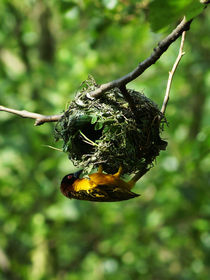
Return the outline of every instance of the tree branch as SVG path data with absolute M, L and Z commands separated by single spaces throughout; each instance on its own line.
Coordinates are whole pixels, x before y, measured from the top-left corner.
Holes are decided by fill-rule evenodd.
M 44 124 L 46 122 L 54 122 L 58 121 L 61 117 L 63 115 L 50 115 L 48 116 L 35 113 L 24 110 L 17 110 L 5 107 L 0 105 L 0 111 L 3 111 L 18 115 L 24 118 L 29 118 L 34 119 L 36 120 L 34 125 L 37 126 Z
M 203 4 L 209 4 L 210 2 L 210 0 L 200 0 L 200 3 Z
M 180 46 L 178 55 L 174 64 L 171 71 L 169 72 L 169 76 L 167 84 L 166 91 L 163 103 L 161 110 L 161 111 L 164 115 L 167 105 L 167 104 L 169 100 L 169 96 L 172 82 L 173 76 L 183 55 L 186 54 L 183 51 L 184 42 L 185 38 L 185 32 L 186 34 L 185 30 L 182 34 L 182 37 Z
M 160 42 L 159 42 L 157 47 L 154 50 L 150 57 L 149 57 L 139 64 L 134 70 L 122 77 L 110 82 L 101 85 L 100 87 L 93 91 L 87 94 L 88 99 L 89 98 L 96 98 L 106 91 L 115 87 L 119 88 L 128 83 L 132 81 L 138 77 L 148 68 L 157 61 L 160 57 L 168 48 L 174 41 L 182 35 L 183 31 L 185 31 L 189 30 L 192 20 L 186 22 L 185 18 L 184 18 L 178 26 L 164 39 Z

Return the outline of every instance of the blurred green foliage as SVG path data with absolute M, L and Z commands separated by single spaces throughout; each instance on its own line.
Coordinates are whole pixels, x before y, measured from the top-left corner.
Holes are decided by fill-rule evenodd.
M 61 195 L 59 189 L 60 179 L 74 168 L 65 154 L 49 149 L 43 145 L 62 147 L 62 143 L 53 143 L 53 124 L 45 124 L 39 127 L 33 127 L 33 120 L 25 119 L 0 111 L 0 280 L 38 280 L 53 279 L 58 280 L 97 279 L 141 279 L 148 280 L 153 279 L 208 280 L 210 273 L 210 172 L 210 125 L 210 98 L 208 92 L 210 85 L 210 62 L 209 49 L 210 17 L 208 8 L 193 23 L 187 37 L 184 49 L 186 53 L 181 62 L 174 78 L 169 105 L 166 114 L 170 125 L 163 136 L 169 143 L 167 150 L 160 155 L 155 166 L 136 186 L 136 191 L 143 195 L 138 199 L 117 203 L 94 203 L 82 201 L 70 201 Z M 148 1 L 107 0 L 81 1 L 2 0 L 0 6 L 0 104 L 17 109 L 24 109 L 44 114 L 56 114 L 61 112 L 73 98 L 82 81 L 91 73 L 100 84 L 121 76 L 132 70 L 138 62 L 148 57 L 159 40 L 167 34 L 152 34 L 148 20 Z M 179 44 L 177 40 L 159 61 L 134 82 L 130 83 L 129 87 L 142 92 L 161 106 L 169 72 L 177 55 Z M 175 27 L 176 21 L 174 17 L 170 23 Z
M 157 31 L 165 27 L 167 27 L 167 28 L 179 18 L 183 18 L 185 16 L 188 21 L 194 17 L 195 17 L 201 13 L 203 9 L 203 5 L 198 1 L 192 0 L 181 0 L 183 1 L 175 0 L 170 1 L 160 0 L 152 0 L 149 7 L 150 9 L 150 20 L 153 31 Z

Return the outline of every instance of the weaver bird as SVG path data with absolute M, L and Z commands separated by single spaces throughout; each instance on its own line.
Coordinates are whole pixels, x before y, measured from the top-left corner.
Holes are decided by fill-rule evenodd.
M 130 191 L 132 187 L 133 188 L 136 182 L 137 181 L 131 180 L 128 183 L 119 178 L 122 172 L 122 168 L 120 167 L 117 173 L 113 174 L 104 174 L 102 170 L 102 166 L 99 166 L 98 172 L 89 175 L 89 178 L 79 178 L 79 177 L 83 170 L 77 171 L 79 172 L 69 174 L 65 176 L 62 180 L 60 188 L 63 195 L 71 199 L 72 198 L 80 200 L 84 200 L 100 202 L 110 202 L 126 200 L 139 196 L 140 195 Z

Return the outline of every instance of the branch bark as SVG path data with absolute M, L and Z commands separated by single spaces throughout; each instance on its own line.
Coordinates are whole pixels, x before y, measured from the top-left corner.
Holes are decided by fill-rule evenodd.
M 5 107 L 0 105 L 0 111 L 8 112 L 14 114 L 18 115 L 24 118 L 28 118 L 35 119 L 35 121 L 34 125 L 37 126 L 41 125 L 47 122 L 55 122 L 59 120 L 62 116 L 63 115 L 50 115 L 48 116 L 35 113 L 24 110 L 17 110 Z
M 175 40 L 181 36 L 183 32 L 189 30 L 192 20 L 188 21 L 184 18 L 178 26 L 164 39 L 160 42 L 159 42 L 157 46 L 154 50 L 150 57 L 149 57 L 140 63 L 139 64 L 134 70 L 122 77 L 107 83 L 103 84 L 98 88 L 87 95 L 88 98 L 96 98 L 98 97 L 106 91 L 116 87 L 120 88 L 121 87 L 132 81 L 138 77 L 148 68 L 157 61 L 160 57 L 168 48 Z

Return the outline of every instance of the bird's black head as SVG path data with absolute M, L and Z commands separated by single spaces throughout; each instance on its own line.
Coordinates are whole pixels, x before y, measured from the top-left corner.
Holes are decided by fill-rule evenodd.
M 63 193 L 65 196 L 67 192 L 72 190 L 73 187 L 72 186 L 74 182 L 78 179 L 83 170 L 81 170 L 77 171 L 78 172 L 68 174 L 62 179 L 60 188 L 62 193 Z

